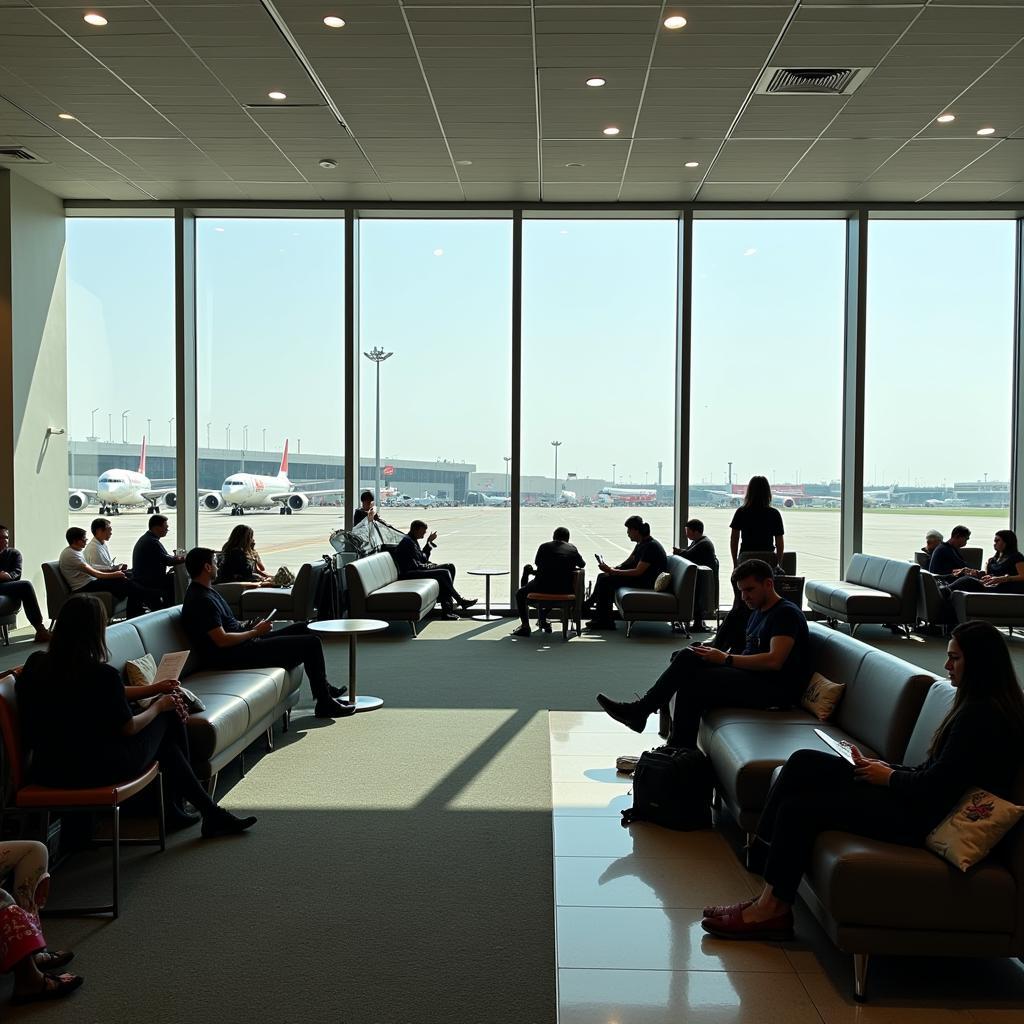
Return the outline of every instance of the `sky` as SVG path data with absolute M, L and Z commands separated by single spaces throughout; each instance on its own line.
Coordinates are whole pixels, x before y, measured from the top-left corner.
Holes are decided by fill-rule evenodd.
M 527 220 L 524 224 L 523 329 L 523 473 L 551 476 L 556 439 L 560 473 L 602 478 L 635 484 L 673 479 L 677 224 L 662 220 Z M 845 225 L 839 221 L 706 220 L 695 223 L 691 425 L 691 480 L 722 484 L 731 460 L 736 481 L 761 472 L 779 484 L 837 480 L 840 456 Z M 869 249 L 866 481 L 873 485 L 1008 479 L 1014 263 L 1012 221 L 873 221 Z M 367 220 L 360 222 L 359 307 L 360 348 L 393 352 L 381 367 L 381 445 L 383 458 L 460 461 L 500 475 L 510 448 L 511 223 L 507 220 Z M 294 451 L 340 454 L 343 450 L 343 222 L 339 220 L 201 220 L 197 229 L 200 445 L 279 451 L 287 437 Z M 97 436 L 167 443 L 174 409 L 173 226 L 168 219 L 69 219 L 68 224 L 69 431 L 73 439 Z M 373 457 L 375 367 L 363 360 L 361 413 L 362 453 Z

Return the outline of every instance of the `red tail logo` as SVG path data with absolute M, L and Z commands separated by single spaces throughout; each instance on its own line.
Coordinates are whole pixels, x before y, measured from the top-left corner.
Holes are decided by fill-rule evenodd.
M 288 472 L 288 439 L 286 439 L 283 452 L 283 456 L 281 462 L 278 477 L 286 476 Z
M 146 472 L 146 437 L 143 435 L 142 442 L 141 453 L 138 472 L 144 476 Z

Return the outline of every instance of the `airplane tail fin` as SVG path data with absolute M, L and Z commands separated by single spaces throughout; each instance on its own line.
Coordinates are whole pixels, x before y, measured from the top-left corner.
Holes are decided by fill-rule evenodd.
M 287 438 L 283 450 L 283 454 L 279 470 L 278 477 L 286 477 L 288 473 L 288 451 L 289 443 Z
M 147 440 L 144 434 L 142 439 L 142 443 L 140 459 L 138 472 L 142 475 L 145 475 L 146 471 L 146 450 Z

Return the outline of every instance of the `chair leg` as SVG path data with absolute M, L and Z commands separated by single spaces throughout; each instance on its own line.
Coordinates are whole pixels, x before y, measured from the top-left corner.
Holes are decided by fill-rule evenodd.
M 9 638 L 9 628 L 6 624 L 0 627 L 0 633 L 2 633 L 2 638 L 5 646 L 9 646 L 10 643 Z
M 562 626 L 563 642 L 568 642 L 569 638 L 568 631 L 569 616 L 567 608 L 563 607 L 562 612 Z
M 119 865 L 120 843 L 120 807 L 115 804 L 112 814 L 112 875 L 113 887 L 112 915 L 115 920 L 119 915 Z M 161 806 L 161 822 L 163 821 L 162 808 Z
M 415 621 L 410 621 L 410 624 L 412 631 L 413 636 L 416 637 L 418 636 L 417 625 Z
M 289 728 L 290 720 L 290 712 L 286 710 L 282 716 L 282 732 L 288 732 Z
M 866 1002 L 866 981 L 869 962 L 869 954 L 859 953 L 861 954 L 854 954 L 853 960 L 854 972 L 854 999 L 858 1002 Z
M 631 620 L 626 623 L 626 638 L 629 639 L 633 623 Z
M 215 796 L 216 786 L 218 778 L 218 773 L 214 773 L 206 783 L 207 794 L 212 798 Z
M 163 779 L 163 775 L 161 771 L 157 776 L 158 790 L 158 830 L 160 850 L 164 852 L 166 848 L 165 802 Z
M 268 753 L 274 751 L 274 743 L 273 726 L 269 725 L 265 733 L 267 748 Z

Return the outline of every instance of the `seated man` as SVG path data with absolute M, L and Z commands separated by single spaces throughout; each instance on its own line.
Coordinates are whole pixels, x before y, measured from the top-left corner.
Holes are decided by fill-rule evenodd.
M 88 541 L 83 552 L 84 560 L 94 568 L 109 572 L 118 571 L 126 573 L 128 568 L 127 563 L 117 563 L 108 545 L 113 532 L 111 520 L 104 518 L 95 518 L 90 525 L 92 539 Z
M 169 607 L 175 604 L 174 577 L 173 567 L 184 562 L 184 556 L 169 554 L 161 541 L 169 532 L 168 517 L 156 513 L 150 517 L 147 531 L 141 536 L 134 546 L 132 560 L 132 578 L 147 591 L 159 595 L 159 606 Z
M 31 582 L 22 579 L 23 559 L 20 551 L 10 546 L 10 533 L 6 526 L 0 525 L 0 595 L 20 603 L 30 623 L 35 629 L 34 643 L 48 643 L 51 637 L 48 629 L 44 626 L 42 614 Z
M 632 515 L 625 522 L 627 535 L 635 546 L 629 557 L 618 566 L 612 568 L 602 560 L 598 563 L 602 575 L 597 577 L 593 591 L 586 607 L 593 610 L 594 618 L 586 623 L 586 628 L 593 630 L 615 630 L 615 624 L 611 614 L 616 589 L 623 587 L 653 589 L 657 576 L 667 568 L 667 555 L 661 544 L 652 538 L 649 525 L 638 515 Z
M 932 552 L 928 568 L 929 572 L 936 576 L 945 578 L 947 582 L 959 576 L 968 568 L 960 552 L 970 539 L 971 532 L 966 526 L 957 525 L 952 531 L 948 541 L 938 543 Z
M 575 545 L 569 543 L 570 535 L 568 528 L 560 527 L 554 530 L 552 541 L 542 544 L 538 549 L 534 560 L 536 568 L 532 565 L 524 566 L 523 584 L 516 594 L 517 609 L 521 620 L 521 626 L 512 632 L 512 636 L 529 636 L 531 632 L 529 621 L 529 610 L 526 599 L 528 593 L 535 592 L 561 594 L 573 592 L 573 577 L 575 570 L 583 568 L 585 564 Z M 538 627 L 548 629 L 541 609 L 538 616 Z M 532 585 L 528 585 L 527 580 L 532 575 L 536 576 Z
M 454 588 L 455 566 L 449 563 L 439 565 L 431 562 L 430 557 L 437 534 L 435 530 L 427 536 L 428 524 L 418 519 L 411 523 L 408 534 L 402 538 L 393 554 L 398 570 L 400 579 L 433 579 L 439 584 L 442 618 L 453 620 L 459 618 L 453 609 L 456 602 L 465 610 L 476 604 L 478 599 L 463 599 Z M 419 543 L 425 536 L 427 541 L 421 550 Z
M 638 732 L 643 732 L 650 714 L 667 705 L 672 697 L 676 698 L 669 746 L 696 748 L 700 716 L 710 708 L 727 706 L 763 709 L 788 708 L 798 701 L 810 677 L 808 627 L 801 609 L 776 594 L 771 566 L 757 558 L 741 562 L 731 578 L 751 612 L 743 654 L 732 655 L 708 646 L 695 645 L 679 652 L 652 687 L 638 701 L 619 703 L 599 692 L 596 700 L 611 717 Z
M 144 613 L 144 602 L 147 596 L 143 589 L 128 579 L 122 569 L 96 569 L 85 560 L 86 534 L 84 528 L 72 527 L 66 531 L 67 546 L 59 555 L 59 570 L 73 593 L 85 593 L 108 592 L 118 601 L 126 598 L 128 619 Z
M 673 548 L 673 553 L 697 565 L 709 567 L 714 574 L 713 578 L 716 582 L 719 564 L 713 543 L 704 533 L 704 525 L 700 519 L 692 519 L 685 524 L 684 531 L 689 544 L 684 548 Z M 707 632 L 711 631 L 704 621 L 706 595 L 699 586 L 694 596 L 694 619 L 691 630 L 695 632 Z
M 328 680 L 321 641 L 301 622 L 273 633 L 270 621 L 260 621 L 252 629 L 245 629 L 235 618 L 224 598 L 212 587 L 217 575 L 214 550 L 194 547 L 186 556 L 185 565 L 191 581 L 185 593 L 181 615 L 182 625 L 189 639 L 192 653 L 201 668 L 215 670 L 278 667 L 288 670 L 302 664 L 316 700 L 315 715 L 321 718 L 340 718 L 356 713 L 356 705 L 338 701 L 348 687 L 333 687 Z
M 925 543 L 921 550 L 926 554 L 930 556 L 934 552 L 935 548 L 943 542 L 943 536 L 940 530 L 932 528 L 927 531 L 925 537 Z

